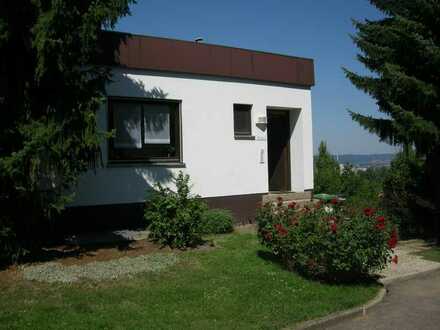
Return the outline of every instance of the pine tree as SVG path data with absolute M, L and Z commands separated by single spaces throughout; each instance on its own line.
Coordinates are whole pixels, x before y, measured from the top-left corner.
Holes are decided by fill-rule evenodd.
M 378 110 L 385 115 L 379 118 L 350 112 L 352 119 L 384 141 L 394 145 L 414 147 L 419 155 L 424 158 L 428 185 L 427 194 L 433 205 L 433 213 L 437 220 L 440 209 L 440 0 L 370 0 L 370 2 L 382 12 L 384 17 L 378 20 L 353 21 L 358 33 L 352 38 L 360 50 L 358 58 L 373 74 L 366 76 L 362 76 L 345 69 L 346 76 L 356 87 L 372 96 L 377 102 Z
M 69 200 L 70 192 L 80 174 L 87 170 L 97 157 L 100 143 L 108 134 L 104 132 L 98 132 L 96 126 L 96 112 L 104 99 L 106 83 L 110 77 L 109 69 L 98 64 L 100 53 L 99 41 L 103 33 L 103 29 L 112 28 L 120 17 L 129 14 L 129 5 L 133 0 L 94 0 L 72 1 L 46 0 L 2 0 L 0 4 L 0 119 L 0 209 L 0 226 L 7 221 L 16 229 L 22 230 L 32 222 L 38 222 L 49 217 L 56 210 L 62 209 L 65 203 Z

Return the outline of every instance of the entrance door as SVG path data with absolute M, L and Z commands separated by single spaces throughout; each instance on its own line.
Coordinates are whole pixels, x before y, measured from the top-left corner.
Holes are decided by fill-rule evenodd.
M 290 124 L 289 111 L 277 110 L 272 110 L 268 109 L 267 114 L 268 126 L 267 124 L 268 133 L 268 160 L 269 182 L 269 191 L 290 191 Z

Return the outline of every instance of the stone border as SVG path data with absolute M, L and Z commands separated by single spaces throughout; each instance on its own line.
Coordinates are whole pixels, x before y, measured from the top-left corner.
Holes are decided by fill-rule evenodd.
M 347 310 L 336 312 L 326 316 L 316 319 L 308 321 L 303 322 L 291 328 L 286 328 L 289 329 L 301 330 L 306 329 L 321 329 L 324 325 L 327 326 L 332 325 L 346 319 L 350 318 L 354 316 L 360 316 L 365 315 L 367 311 L 376 305 L 382 302 L 387 292 L 386 287 L 382 286 L 376 296 L 364 305 L 359 307 L 355 307 Z

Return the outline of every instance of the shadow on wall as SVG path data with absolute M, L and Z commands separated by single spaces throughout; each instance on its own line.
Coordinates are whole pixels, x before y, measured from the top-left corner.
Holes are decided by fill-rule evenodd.
M 68 207 L 63 214 L 61 221 L 57 221 L 55 232 L 65 234 L 93 231 L 101 231 L 107 229 L 143 227 L 145 223 L 143 219 L 144 205 L 140 200 L 147 198 L 148 192 L 154 190 L 154 183 L 169 184 L 173 178 L 173 172 L 168 167 L 160 166 L 153 166 L 146 164 L 108 165 L 105 158 L 102 167 L 86 173 L 79 183 L 75 200 L 74 206 Z M 158 87 L 147 88 L 142 81 L 132 79 L 124 74 L 117 73 L 113 76 L 109 94 L 113 96 L 123 96 L 162 99 L 166 99 L 168 94 Z M 154 117 L 154 127 L 161 129 L 167 125 L 168 118 L 159 115 Z M 108 152 L 102 152 L 103 157 L 108 157 Z
M 145 86 L 145 83 L 141 80 L 132 78 L 128 76 L 120 71 L 114 71 L 112 77 L 110 80 L 109 89 L 109 94 L 113 96 L 122 96 L 143 98 L 162 99 L 167 99 L 169 94 L 165 92 L 159 87 L 151 87 Z

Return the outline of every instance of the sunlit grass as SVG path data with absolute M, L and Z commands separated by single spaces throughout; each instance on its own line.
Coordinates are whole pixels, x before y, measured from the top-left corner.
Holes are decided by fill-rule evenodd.
M 284 269 L 271 254 L 260 246 L 254 234 L 246 232 L 220 236 L 215 239 L 217 248 L 182 253 L 177 265 L 160 274 L 144 274 L 115 281 L 99 282 L 83 282 L 71 285 L 53 285 L 22 281 L 18 281 L 12 285 L 0 284 L 0 328 L 5 329 L 278 329 L 292 324 L 364 303 L 376 294 L 378 286 L 374 284 L 332 285 L 307 280 Z

